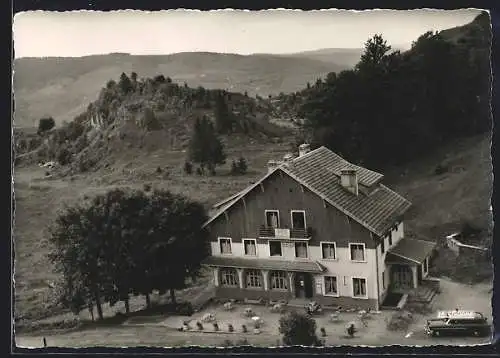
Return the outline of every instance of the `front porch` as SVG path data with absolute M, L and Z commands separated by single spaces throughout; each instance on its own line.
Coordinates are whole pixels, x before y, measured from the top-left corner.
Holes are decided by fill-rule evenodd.
M 203 264 L 212 268 L 214 275 L 214 281 L 216 288 L 216 296 L 223 298 L 255 300 L 262 300 L 271 301 L 284 300 L 288 301 L 295 298 L 302 299 L 312 299 L 315 294 L 315 283 L 313 274 L 323 273 L 324 269 L 319 263 L 312 261 L 290 261 L 266 259 L 248 259 L 236 257 L 223 257 L 211 256 L 205 260 Z
M 389 270 L 389 278 L 390 282 L 389 286 L 390 292 L 415 295 L 427 290 L 434 290 L 436 285 L 436 281 L 428 276 L 430 261 L 435 250 L 436 244 L 428 241 L 404 238 L 402 238 L 395 247 L 389 250 L 386 256 L 385 263 Z

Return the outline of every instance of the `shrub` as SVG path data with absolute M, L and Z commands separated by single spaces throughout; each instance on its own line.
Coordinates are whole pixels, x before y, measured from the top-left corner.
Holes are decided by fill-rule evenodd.
M 196 325 L 198 330 L 201 330 L 199 331 L 203 330 L 203 326 L 201 322 L 197 322 Z
M 248 168 L 246 160 L 244 157 L 240 157 L 238 160 L 238 163 L 237 163 L 240 174 L 244 174 L 246 173 Z
M 244 346 L 249 345 L 249 343 L 246 337 L 245 338 L 239 339 L 236 343 L 237 346 Z
M 201 167 L 198 167 L 196 170 L 197 175 L 202 176 L 203 174 L 203 169 L 202 171 Z
M 413 322 L 413 317 L 411 313 L 406 311 L 398 311 L 393 314 L 387 325 L 387 329 L 391 331 L 403 331 L 407 329 L 409 325 Z
M 440 164 L 434 170 L 435 175 L 441 175 L 449 171 L 449 169 L 446 165 Z
M 42 118 L 39 120 L 38 129 L 38 134 L 40 134 L 50 130 L 55 126 L 55 122 L 53 118 L 51 117 L 45 117 L 47 118 Z
M 193 168 L 192 164 L 188 161 L 187 160 L 184 164 L 184 171 L 187 175 L 191 175 L 193 170 Z
M 228 324 L 228 331 L 230 332 L 234 332 L 234 328 L 232 324 Z
M 70 163 L 72 158 L 72 153 L 65 147 L 61 147 L 63 148 L 60 148 L 56 155 L 56 159 L 59 164 L 64 165 L 68 164 Z
M 146 183 L 143 185 L 143 189 L 146 193 L 147 192 L 151 191 L 152 187 L 150 183 Z
M 214 331 L 219 331 L 219 327 L 217 322 L 214 322 L 213 325 Z
M 300 345 L 313 346 L 318 340 L 316 333 L 316 321 L 307 315 L 298 312 L 292 311 L 281 317 L 279 321 L 279 331 L 283 336 L 283 343 L 286 345 Z
M 162 172 L 162 171 L 161 167 L 157 167 L 156 172 L 156 173 L 161 174 Z
M 248 330 L 245 324 L 243 324 L 242 327 L 242 331 L 243 333 L 247 333 L 248 331 Z
M 320 331 L 323 338 L 324 337 L 326 336 L 326 331 L 324 327 L 321 327 Z
M 225 341 L 224 339 L 223 346 L 224 347 L 232 347 L 233 345 L 232 341 L 228 339 L 226 339 Z
M 184 316 L 192 316 L 192 315 L 194 312 L 194 310 L 191 303 L 189 302 L 182 302 L 184 303 L 177 304 L 175 309 L 177 314 Z
M 238 161 L 233 160 L 231 166 L 231 174 L 234 175 L 242 175 L 246 173 L 247 171 L 247 164 L 245 158 L 241 157 L 237 160 Z

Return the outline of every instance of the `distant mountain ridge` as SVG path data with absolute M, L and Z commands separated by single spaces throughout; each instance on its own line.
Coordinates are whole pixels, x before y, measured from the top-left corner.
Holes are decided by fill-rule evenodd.
M 103 83 L 112 78 L 116 78 L 123 72 L 127 73 L 136 72 L 145 77 L 151 77 L 160 74 L 171 77 L 174 82 L 180 83 L 187 82 L 191 87 L 202 86 L 209 89 L 225 89 L 231 91 L 263 96 L 273 94 L 293 92 L 304 88 L 307 82 L 313 82 L 331 72 L 337 72 L 352 66 L 345 58 L 358 56 L 347 51 L 348 56 L 341 57 L 346 51 L 342 48 L 337 54 L 323 55 L 323 60 L 308 57 L 307 54 L 283 55 L 268 55 L 264 54 L 244 55 L 201 52 L 187 52 L 168 55 L 132 55 L 125 53 L 115 53 L 104 55 L 96 55 L 74 58 L 22 58 L 14 60 L 15 126 L 30 127 L 36 125 L 39 118 L 48 115 L 53 116 L 58 123 L 71 120 L 85 109 L 87 105 L 95 99 Z M 335 63 L 335 56 L 339 56 L 340 64 Z

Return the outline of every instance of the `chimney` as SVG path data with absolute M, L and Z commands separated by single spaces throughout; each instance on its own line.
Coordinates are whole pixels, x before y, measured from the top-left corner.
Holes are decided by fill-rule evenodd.
M 293 163 L 294 155 L 290 153 L 286 154 L 285 154 L 283 158 L 283 163 L 288 166 L 289 165 Z
M 356 170 L 352 169 L 342 169 L 341 172 L 340 176 L 341 182 L 342 187 L 344 188 L 355 195 L 358 195 L 358 179 Z
M 273 160 L 269 160 L 267 165 L 268 169 L 268 173 L 272 172 L 275 168 L 279 166 L 281 164 L 277 161 Z
M 310 145 L 308 143 L 304 143 L 299 146 L 299 157 L 305 155 L 303 154 L 307 154 L 310 150 Z

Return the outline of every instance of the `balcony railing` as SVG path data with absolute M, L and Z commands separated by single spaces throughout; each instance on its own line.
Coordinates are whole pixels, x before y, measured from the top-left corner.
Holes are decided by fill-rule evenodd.
M 310 239 L 312 235 L 312 228 L 308 227 L 309 228 L 291 228 L 293 229 L 285 228 L 279 228 L 269 227 L 262 225 L 259 229 L 258 234 L 259 232 L 259 237 L 264 238 L 269 238 L 286 240 L 295 239 Z

